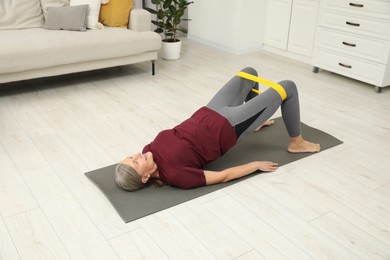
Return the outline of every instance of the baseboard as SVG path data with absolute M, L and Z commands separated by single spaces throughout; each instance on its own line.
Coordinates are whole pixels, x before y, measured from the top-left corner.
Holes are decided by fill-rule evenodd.
M 238 55 L 250 53 L 263 51 L 263 45 L 250 48 L 239 48 L 239 49 L 228 46 L 215 42 L 199 37 L 189 34 L 187 37 L 190 39 L 201 43 L 212 47 L 220 50 L 228 52 L 234 54 Z
M 290 59 L 296 60 L 307 64 L 312 65 L 313 63 L 312 57 L 308 57 L 283 50 L 273 47 L 269 45 L 264 45 L 264 49 L 266 52 L 270 52 L 281 56 L 286 57 Z

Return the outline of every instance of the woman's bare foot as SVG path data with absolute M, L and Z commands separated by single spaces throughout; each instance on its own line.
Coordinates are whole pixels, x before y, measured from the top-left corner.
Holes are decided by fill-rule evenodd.
M 288 146 L 287 150 L 292 153 L 310 153 L 319 152 L 320 150 L 321 149 L 319 144 L 314 143 L 304 140 L 301 135 L 297 137 L 295 137 L 290 139 L 290 142 Z
M 261 128 L 265 126 L 269 126 L 274 124 L 274 120 L 270 119 L 271 120 L 267 120 L 261 125 L 254 130 L 254 132 L 258 132 Z

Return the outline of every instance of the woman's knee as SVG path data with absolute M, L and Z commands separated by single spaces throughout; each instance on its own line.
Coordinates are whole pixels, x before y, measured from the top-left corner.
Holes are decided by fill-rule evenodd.
M 295 94 L 298 94 L 297 86 L 296 85 L 293 81 L 289 80 L 284 80 L 278 83 L 283 87 L 287 94 L 287 96 L 291 96 Z
M 246 67 L 240 71 L 245 72 L 252 75 L 258 76 L 258 74 L 256 70 L 254 68 L 250 67 Z

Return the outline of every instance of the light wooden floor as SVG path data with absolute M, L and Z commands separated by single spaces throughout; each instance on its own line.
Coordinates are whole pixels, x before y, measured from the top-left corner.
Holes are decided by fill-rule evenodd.
M 384 89 L 382 94 L 375 93 L 372 86 L 323 71 L 318 74 L 311 73 L 311 66 L 264 53 L 234 56 L 188 40 L 184 44 L 183 58 L 176 61 L 157 61 L 157 76 L 151 76 L 149 62 L 135 65 L 67 76 L 1 85 L 0 104 L 0 259 L 180 259 L 390 259 L 390 89 Z M 98 189 L 84 176 L 84 172 L 113 164 L 125 156 L 138 151 L 161 130 L 176 125 L 209 100 L 218 89 L 234 74 L 245 66 L 253 66 L 264 77 L 274 80 L 293 79 L 300 89 L 302 121 L 329 133 L 344 141 L 342 145 L 282 167 L 276 173 L 262 174 L 233 186 L 133 222 L 125 224 Z

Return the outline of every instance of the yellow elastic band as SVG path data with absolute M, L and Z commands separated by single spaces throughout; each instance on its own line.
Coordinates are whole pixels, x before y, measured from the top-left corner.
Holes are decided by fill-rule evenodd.
M 272 88 L 276 91 L 277 91 L 280 96 L 282 100 L 285 100 L 287 96 L 287 95 L 284 89 L 280 84 L 261 78 L 245 72 L 240 71 L 240 72 L 237 73 L 237 76 L 262 84 Z M 260 92 L 259 94 L 261 94 L 261 92 L 255 89 L 253 89 L 251 90 L 257 93 Z
M 262 92 L 256 89 L 252 88 L 251 90 L 256 93 L 258 94 L 262 94 Z

